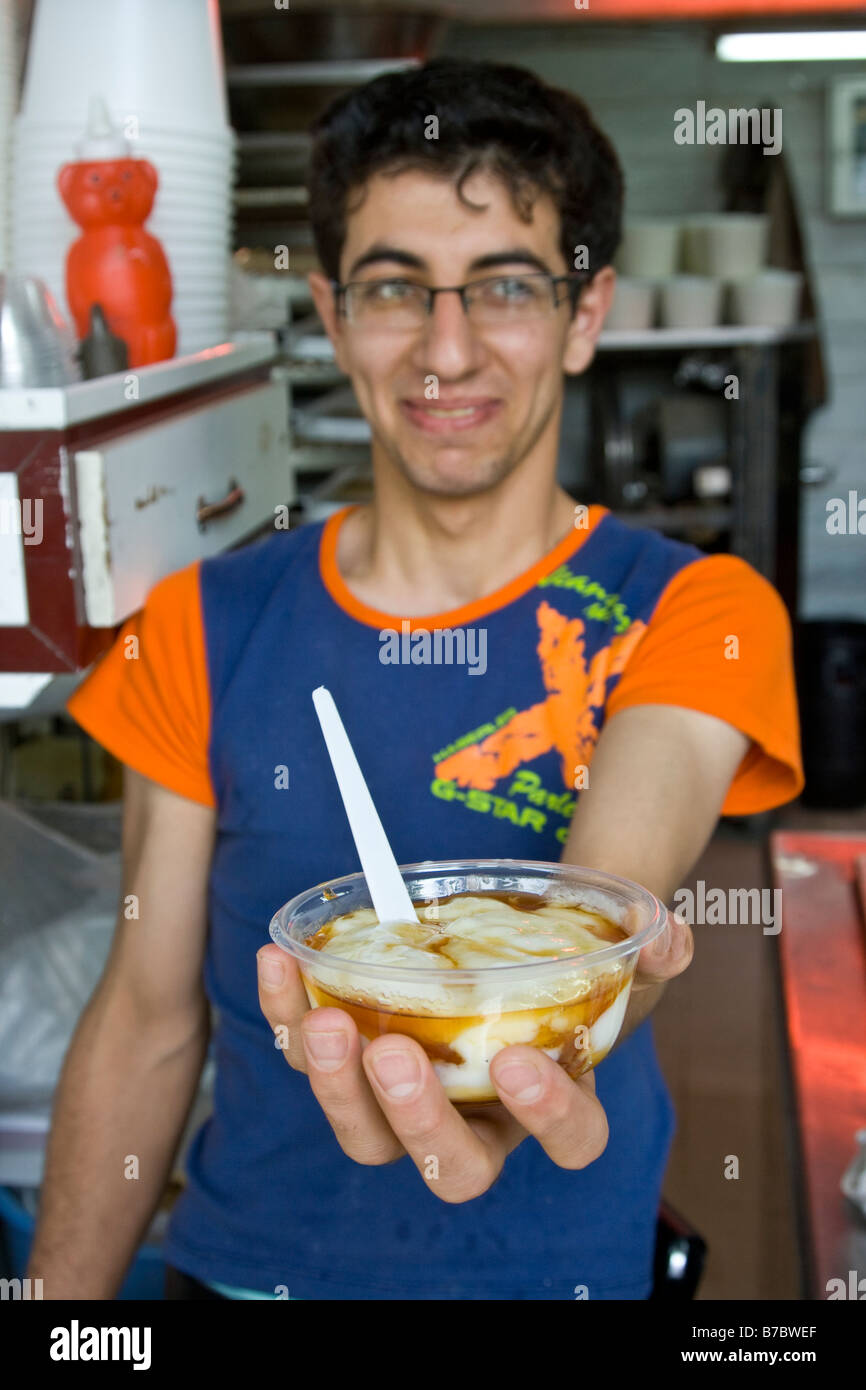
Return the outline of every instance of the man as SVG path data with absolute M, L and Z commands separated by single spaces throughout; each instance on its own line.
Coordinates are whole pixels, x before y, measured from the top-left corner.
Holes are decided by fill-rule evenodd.
M 649 1296 L 657 1209 L 673 1127 L 672 1106 L 655 1058 L 648 1013 L 693 955 L 692 932 L 671 916 L 658 952 L 644 951 L 620 1041 L 598 1070 L 574 1081 L 540 1050 L 505 1047 L 490 1068 L 502 1104 L 460 1111 L 449 1103 L 421 1047 L 392 1033 L 361 1049 L 355 1023 L 340 1009 L 310 1010 L 294 963 L 267 939 L 271 914 L 298 891 L 359 867 L 310 694 L 320 684 L 332 691 L 399 863 L 466 857 L 563 860 L 618 873 L 669 901 L 710 838 L 720 813 L 748 814 L 789 801 L 803 786 L 788 617 L 775 589 L 743 562 L 622 525 L 601 506 L 579 507 L 555 482 L 564 374 L 587 370 L 613 293 L 623 185 L 615 154 L 580 102 L 518 69 L 443 60 L 374 82 L 337 102 L 316 126 L 311 171 L 311 215 L 323 272 L 309 277 L 317 308 L 371 428 L 375 501 L 192 566 L 161 580 L 68 706 L 78 721 L 125 763 L 124 889 L 140 906 L 138 921 L 121 918 L 105 975 L 81 1021 L 62 1075 L 32 1267 L 50 1297 L 111 1298 L 160 1197 L 208 1049 L 210 1005 L 215 1007 L 216 1109 L 190 1146 L 187 1185 L 173 1211 L 165 1248 L 169 1296 L 357 1299 L 640 1299 Z M 463 661 L 418 661 L 414 633 L 465 632 Z M 137 1154 L 139 1181 L 124 1181 L 123 1159 Z M 138 659 L 124 660 L 124 639 L 138 635 Z M 398 632 L 410 660 L 390 660 Z

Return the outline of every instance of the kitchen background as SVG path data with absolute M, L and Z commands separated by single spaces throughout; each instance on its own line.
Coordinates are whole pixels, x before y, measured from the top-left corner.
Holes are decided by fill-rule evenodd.
M 855 886 L 866 881 L 866 490 L 863 461 L 866 288 L 866 46 L 847 40 L 838 59 L 781 61 L 782 31 L 865 32 L 857 6 L 592 0 L 584 10 L 565 0 L 472 0 L 448 6 L 277 5 L 244 0 L 0 0 L 0 856 L 4 887 L 0 919 L 0 1196 L 9 1268 L 22 1264 L 36 1207 L 49 1105 L 64 1048 L 107 952 L 118 892 L 121 768 L 62 713 L 70 690 L 157 579 L 198 556 L 251 540 L 281 515 L 298 526 L 369 495 L 368 431 L 313 312 L 304 275 L 315 263 L 304 201 L 309 122 L 336 94 L 386 67 L 446 54 L 516 62 L 581 95 L 616 146 L 626 173 L 628 235 L 618 262 L 624 281 L 589 377 L 568 381 L 559 479 L 580 501 L 601 500 L 629 521 L 746 558 L 778 586 L 794 622 L 808 788 L 799 802 L 764 816 L 723 820 L 692 878 L 714 886 L 783 886 L 788 917 L 778 938 L 744 925 L 700 934 L 694 963 L 655 1012 L 659 1054 L 677 1106 L 679 1126 L 660 1215 L 658 1296 L 730 1299 L 819 1297 L 829 1273 L 866 1262 L 866 1224 L 840 1185 L 856 1155 L 866 1087 L 839 1095 L 809 1059 L 841 1038 L 866 1062 L 863 908 Z M 61 165 L 128 154 L 154 164 L 160 183 L 144 229 L 159 240 L 171 268 L 176 342 L 155 350 L 121 338 L 111 313 L 76 322 L 65 257 L 80 231 L 54 184 Z M 697 106 L 781 110 L 783 149 L 674 142 L 674 111 Z M 768 61 L 720 61 L 715 42 L 725 33 L 771 32 Z M 127 1294 L 158 1288 L 159 1219 L 127 1283 Z M 719 258 L 732 244 L 759 279 L 738 297 Z M 823 926 L 824 977 L 797 944 L 817 915 Z M 741 1158 L 736 1203 L 722 1168 L 729 1153 Z M 208 1107 L 209 1067 L 185 1144 Z M 44 533 L 36 545 L 25 532 L 39 500 Z M 730 372 L 740 380 L 739 408 L 722 398 Z M 846 525 L 830 526 L 834 498 L 844 503 Z M 139 396 L 123 395 L 128 369 L 137 372 Z M 674 275 L 701 274 L 675 295 Z M 180 1154 L 165 1210 L 182 1179 Z M 833 1018 L 815 1002 L 831 994 Z

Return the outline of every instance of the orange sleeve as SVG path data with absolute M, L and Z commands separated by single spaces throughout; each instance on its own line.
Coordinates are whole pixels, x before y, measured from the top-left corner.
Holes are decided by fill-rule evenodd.
M 730 555 L 708 556 L 682 568 L 666 587 L 645 632 L 608 702 L 606 716 L 633 705 L 666 704 L 694 709 L 725 720 L 753 740 L 727 791 L 721 815 L 746 815 L 780 806 L 798 796 L 804 785 L 790 618 L 777 590 L 744 560 Z
M 103 655 L 66 703 L 66 709 L 81 727 L 120 761 L 183 797 L 214 807 L 216 803 L 209 771 L 210 698 L 199 582 L 199 561 L 161 579 L 149 592 L 144 606 L 123 623 L 111 648 Z

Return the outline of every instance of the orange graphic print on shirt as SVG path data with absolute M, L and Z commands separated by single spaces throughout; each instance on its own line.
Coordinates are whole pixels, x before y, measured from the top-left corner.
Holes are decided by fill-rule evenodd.
M 630 656 L 646 630 L 644 622 L 633 620 L 625 632 L 613 638 L 608 646 L 601 647 L 587 665 L 584 620 L 578 617 L 569 619 L 543 600 L 535 612 L 540 633 L 537 649 L 547 698 L 513 715 L 506 724 L 479 742 L 455 753 L 436 764 L 436 777 L 485 791 L 520 766 L 555 748 L 560 756 L 564 785 L 572 787 L 577 766 L 590 764 L 599 733 L 592 711 L 605 705 L 607 681 L 624 670 Z

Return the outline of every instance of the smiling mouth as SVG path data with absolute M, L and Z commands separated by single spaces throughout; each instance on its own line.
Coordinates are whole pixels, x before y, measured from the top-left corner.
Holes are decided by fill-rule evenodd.
M 429 434 L 439 434 L 470 429 L 486 423 L 501 406 L 497 399 L 488 399 L 464 402 L 448 405 L 431 402 L 401 401 L 401 408 L 404 415 L 416 427 Z

